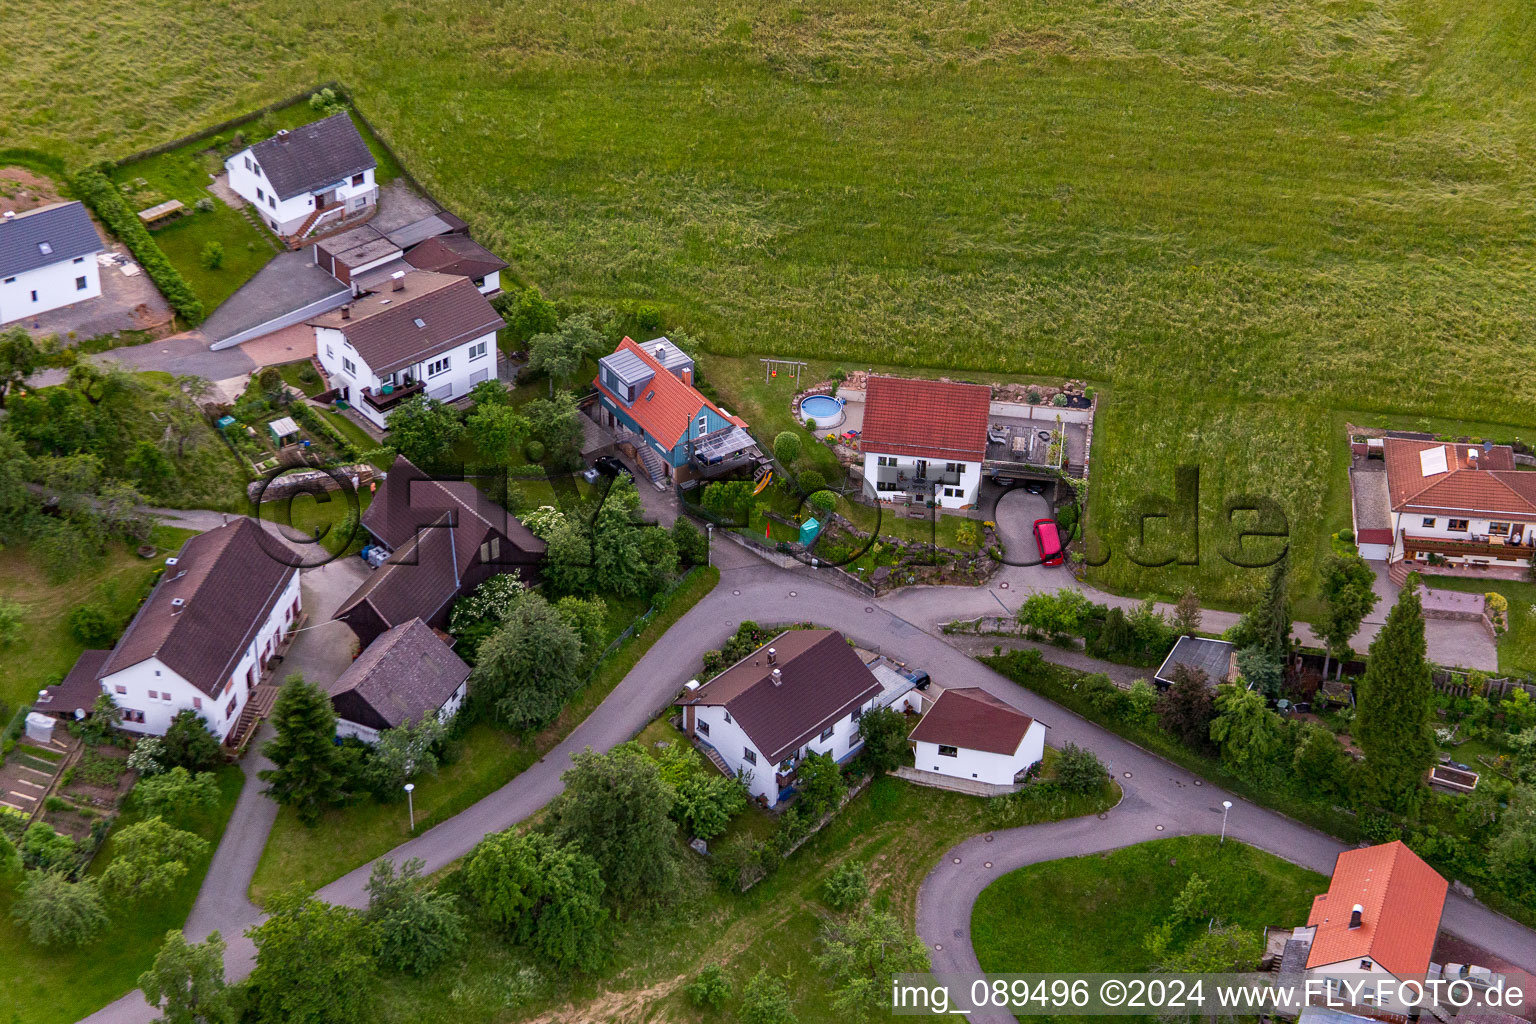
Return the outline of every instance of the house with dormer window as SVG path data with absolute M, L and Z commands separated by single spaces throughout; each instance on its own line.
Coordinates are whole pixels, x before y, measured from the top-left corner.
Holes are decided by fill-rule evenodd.
M 176 556 L 167 559 L 162 575 L 112 651 L 85 651 L 65 681 L 43 692 L 34 706 L 39 711 L 71 719 L 89 711 L 98 694 L 110 694 L 121 711 L 123 730 L 162 736 L 177 713 L 193 709 L 220 740 L 228 738 L 247 702 L 289 632 L 297 627 L 302 613 L 299 574 L 288 551 L 254 521 L 243 517 L 189 539 Z
M 626 336 L 613 353 L 600 359 L 594 384 L 599 393 L 598 422 L 619 433 L 620 441 L 633 443 L 641 466 L 654 482 L 669 480 L 680 482 L 711 476 L 751 463 L 760 454 L 745 421 L 716 406 L 694 386 L 695 362 L 665 336 L 641 345 Z

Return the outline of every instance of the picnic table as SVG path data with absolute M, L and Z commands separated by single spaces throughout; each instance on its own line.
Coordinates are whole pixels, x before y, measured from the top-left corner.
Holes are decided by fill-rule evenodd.
M 184 208 L 184 204 L 179 200 L 172 199 L 138 212 L 138 217 L 147 225 L 163 220 L 181 212 Z

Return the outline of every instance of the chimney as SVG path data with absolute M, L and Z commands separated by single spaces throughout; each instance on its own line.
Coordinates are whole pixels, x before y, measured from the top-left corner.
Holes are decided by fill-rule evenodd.
M 1352 909 L 1350 918 L 1349 929 L 1352 930 L 1360 928 L 1362 923 L 1363 906 L 1357 903 Z
M 685 384 L 693 385 L 693 368 L 690 366 L 686 366 L 682 369 L 681 378 Z
M 185 599 L 179 597 L 171 599 L 172 609 L 173 609 L 171 614 L 175 615 L 183 611 L 186 605 Z
M 351 306 L 349 302 L 340 306 L 341 320 L 350 320 Z
M 405 272 L 401 271 L 396 271 L 391 275 L 392 285 L 392 291 L 399 292 L 405 290 Z
M 770 647 L 767 651 L 767 660 L 770 665 L 776 664 L 776 648 Z
M 772 679 L 774 686 L 782 686 L 782 674 L 780 669 L 774 668 L 772 672 Z
M 1479 453 L 1477 448 L 1469 447 L 1466 452 L 1470 469 L 1475 469 L 1479 468 Z

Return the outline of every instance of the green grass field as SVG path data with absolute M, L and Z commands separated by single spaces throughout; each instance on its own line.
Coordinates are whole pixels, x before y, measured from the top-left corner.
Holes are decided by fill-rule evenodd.
M 1162 839 L 1110 852 L 1032 865 L 1005 875 L 982 892 L 973 909 L 970 933 L 982 970 L 998 973 L 1128 971 L 1150 970 L 1143 942 L 1148 933 L 1170 915 L 1174 900 L 1193 873 L 1203 876 L 1217 893 L 1216 913 L 1223 921 L 1261 932 L 1268 924 L 1285 927 L 1304 923 L 1314 895 L 1327 889 L 1327 878 L 1240 843 L 1219 844 L 1209 836 Z M 1185 941 L 1206 923 L 1202 921 L 1175 932 L 1175 943 Z
M 405 10 L 381 0 L 349 0 L 321 11 L 293 0 L 261 0 L 235 13 L 189 19 L 169 0 L 66 0 L 0 11 L 0 31 L 31 41 L 0 68 L 0 115 L 13 142 L 77 160 L 125 154 L 337 76 L 417 175 L 525 280 L 560 298 L 654 302 L 700 352 L 754 362 L 761 355 L 1090 379 L 1106 392 L 1094 453 L 1094 515 L 1111 543 L 1125 540 L 1124 512 L 1139 495 L 1167 491 L 1176 464 L 1199 462 L 1214 515 L 1235 488 L 1277 490 L 1302 550 L 1338 527 L 1329 416 L 1343 410 L 1422 416 L 1469 412 L 1518 432 L 1536 430 L 1535 372 L 1522 354 L 1536 321 L 1530 305 L 1535 92 L 1528 48 L 1536 11 L 1516 0 L 1285 0 L 1265 5 L 1195 0 L 1181 5 L 1017 0 L 961 7 L 851 0 L 838 5 L 696 0 L 572 8 L 542 0 L 517 0 L 492 12 L 434 0 Z M 1118 589 L 1175 593 L 1192 580 L 1210 605 L 1241 603 L 1257 573 L 1228 567 L 1212 546 L 1198 570 L 1164 573 L 1111 562 L 1091 578 Z
M 59 949 L 35 947 L 10 916 L 12 893 L 0 889 L 0 990 L 9 1019 L 18 1024 L 63 1024 L 80 1019 L 135 988 L 139 974 L 150 967 L 166 931 L 181 928 L 192 906 L 217 845 L 243 786 L 244 776 L 237 766 L 222 766 L 217 770 L 221 799 L 215 808 L 192 815 L 182 826 L 209 841 L 209 852 L 193 864 L 170 895 L 147 904 L 114 910 L 111 926 L 101 937 L 85 946 Z M 92 863 L 91 874 L 99 874 L 112 859 L 112 840 L 110 836 Z M 118 820 L 118 827 L 137 820 L 137 811 L 128 811 Z

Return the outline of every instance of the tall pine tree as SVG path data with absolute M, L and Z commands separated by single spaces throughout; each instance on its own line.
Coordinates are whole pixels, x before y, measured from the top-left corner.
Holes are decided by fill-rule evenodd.
M 1357 692 L 1357 716 L 1353 733 L 1365 756 L 1366 795 L 1383 806 L 1398 810 L 1410 809 L 1421 789 L 1421 777 L 1434 761 L 1435 749 L 1431 724 L 1433 691 L 1430 666 L 1426 659 L 1426 642 L 1421 600 L 1415 586 L 1405 588 L 1370 647 L 1368 665 Z
M 262 750 L 276 767 L 259 772 L 260 779 L 268 783 L 267 793 L 280 803 L 292 805 L 305 825 L 314 825 L 327 807 L 339 802 L 344 794 L 343 769 L 339 752 L 333 741 L 336 728 L 336 717 L 326 693 L 295 675 L 281 688 L 270 717 L 277 734 Z

